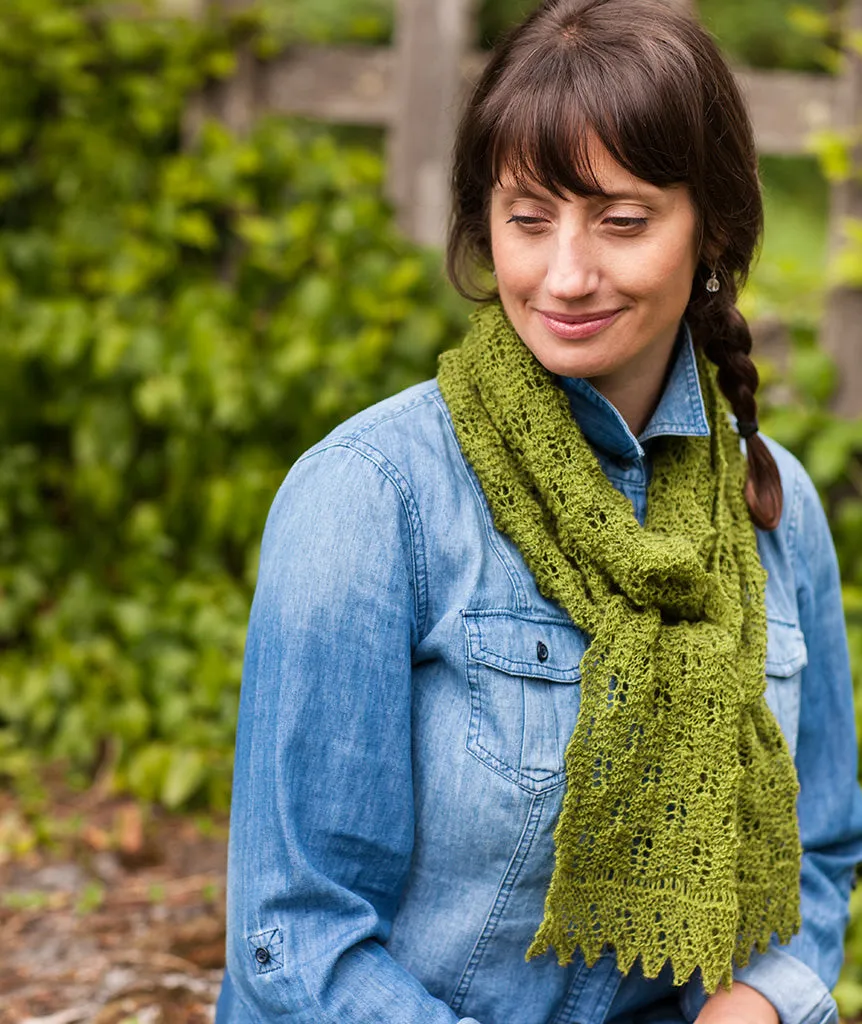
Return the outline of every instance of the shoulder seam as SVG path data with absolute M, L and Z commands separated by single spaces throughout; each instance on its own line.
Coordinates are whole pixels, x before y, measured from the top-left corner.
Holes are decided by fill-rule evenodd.
M 791 463 L 794 469 L 793 482 L 793 491 L 790 506 L 790 517 L 788 527 L 788 548 L 791 563 L 795 569 L 798 565 L 798 552 L 799 522 L 801 514 L 802 494 L 802 477 L 798 463 L 794 459 Z M 793 574 L 798 577 L 798 572 Z
M 422 404 L 427 403 L 435 404 L 434 395 L 436 388 L 436 378 L 425 382 L 415 386 L 421 389 L 418 394 L 414 394 L 410 399 L 399 404 L 383 413 L 378 414 L 351 430 L 339 433 L 339 428 L 335 428 L 334 436 L 330 434 L 305 454 L 312 454 L 321 446 L 342 441 L 359 440 L 366 434 L 378 427 L 394 420 Z
M 444 424 L 461 456 L 468 485 L 480 510 L 486 538 L 491 550 L 500 563 L 511 585 L 517 610 L 522 612 L 529 606 L 524 585 L 520 578 L 520 574 L 499 542 L 491 511 L 475 473 L 460 448 L 454 426 L 442 395 L 439 394 L 431 399 L 439 406 L 444 419 Z
M 414 599 L 414 608 L 417 626 L 417 641 L 425 636 L 428 605 L 427 565 L 422 524 L 419 510 L 408 481 L 396 466 L 378 449 L 364 441 L 359 436 L 347 435 L 326 440 L 300 457 L 297 463 L 306 461 L 330 449 L 343 448 L 366 460 L 377 469 L 379 473 L 393 485 L 398 493 L 408 521 L 410 536 Z

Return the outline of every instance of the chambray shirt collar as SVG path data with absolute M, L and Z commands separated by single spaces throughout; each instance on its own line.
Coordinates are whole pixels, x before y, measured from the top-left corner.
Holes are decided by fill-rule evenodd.
M 620 459 L 636 459 L 645 457 L 645 444 L 653 438 L 666 435 L 691 436 L 709 436 L 710 431 L 702 394 L 692 338 L 687 325 L 682 324 L 675 348 L 671 371 L 658 405 L 643 432 L 636 438 L 616 408 L 587 379 L 560 377 L 559 381 L 568 398 L 572 412 L 587 440 L 595 448 Z

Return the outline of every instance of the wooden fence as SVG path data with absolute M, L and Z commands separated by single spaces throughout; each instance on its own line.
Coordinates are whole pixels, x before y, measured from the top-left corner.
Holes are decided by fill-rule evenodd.
M 474 19 L 473 0 L 396 0 L 396 27 L 393 47 L 342 46 L 292 48 L 273 61 L 258 62 L 248 54 L 241 55 L 236 75 L 214 87 L 187 112 L 187 131 L 192 137 L 204 117 L 217 117 L 241 133 L 261 113 L 293 114 L 335 123 L 381 126 L 387 133 L 388 190 L 404 232 L 422 244 L 441 245 L 447 218 L 448 161 L 458 111 L 467 86 L 480 72 L 485 56 L 470 50 Z M 859 131 L 862 121 L 862 54 L 849 54 L 842 77 L 803 73 L 738 69 L 738 77 L 749 102 L 760 152 L 788 155 L 805 153 L 812 132 L 825 128 Z M 841 414 L 862 413 L 862 289 L 843 287 L 830 292 L 822 336 L 825 347 L 838 362 L 840 386 L 834 405 Z M 862 176 L 831 188 L 830 253 L 834 254 L 844 242 L 842 231 L 847 217 L 862 218 Z M 862 33 L 862 0 L 847 0 L 845 14 L 848 30 Z M 240 6 L 247 0 L 208 0 L 224 7 Z M 862 143 L 855 164 L 862 173 Z M 207 0 L 184 0 L 200 8 Z M 671 0 L 689 7 L 691 0 Z

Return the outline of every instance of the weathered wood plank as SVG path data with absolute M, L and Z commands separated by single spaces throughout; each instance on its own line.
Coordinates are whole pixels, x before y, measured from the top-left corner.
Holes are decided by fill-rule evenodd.
M 832 121 L 835 98 L 835 81 L 830 76 L 801 72 L 761 71 L 739 68 L 735 74 L 749 105 L 759 152 L 786 156 L 808 152 L 808 139 L 813 131 L 829 127 Z
M 262 67 L 250 51 L 246 47 L 237 53 L 237 71 L 229 80 L 212 84 L 203 92 L 193 97 L 186 107 L 182 122 L 182 133 L 185 146 L 189 146 L 196 140 L 205 121 L 209 119 L 218 121 L 240 136 L 248 133 L 256 118 L 267 111 L 262 90 Z
M 448 167 L 461 90 L 460 60 L 467 48 L 473 17 L 473 0 L 398 0 L 396 7 L 396 58 L 394 84 L 398 100 L 388 137 L 389 192 L 396 205 L 401 228 L 415 239 L 426 244 L 439 244 L 443 239 L 448 218 Z
M 339 47 L 305 47 L 292 49 L 262 68 L 259 94 L 264 110 L 311 117 L 338 123 L 360 123 L 385 126 L 394 123 L 404 97 L 397 92 L 395 58 L 389 47 L 343 46 Z M 828 76 L 811 73 L 751 70 L 740 68 L 736 73 L 750 106 L 760 152 L 789 155 L 805 153 L 811 131 L 830 126 L 837 82 Z M 458 63 L 459 94 L 479 76 L 486 59 L 484 53 L 465 54 Z M 425 99 L 433 100 L 434 92 Z
M 261 80 L 263 68 L 248 46 L 242 46 L 237 52 L 236 71 L 228 80 L 214 84 L 189 102 L 184 113 L 182 127 L 184 143 L 189 146 L 197 137 L 203 123 L 208 119 L 219 120 L 238 135 L 247 134 L 264 105 L 261 93 Z M 210 10 L 228 16 L 240 13 L 248 7 L 253 0 L 168 0 L 168 4 L 180 9 L 187 8 L 187 16 L 201 17 Z
M 397 95 L 394 83 L 395 57 L 390 47 L 340 46 L 336 47 L 305 47 L 292 49 L 271 63 L 266 70 L 262 90 L 262 99 L 267 111 L 293 114 L 337 123 L 388 126 L 396 120 Z

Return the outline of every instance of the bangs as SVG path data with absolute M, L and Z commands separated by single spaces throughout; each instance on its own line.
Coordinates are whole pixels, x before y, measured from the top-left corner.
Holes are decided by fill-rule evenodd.
M 561 199 L 565 193 L 598 198 L 606 194 L 590 159 L 597 140 L 620 165 L 635 177 L 661 188 L 688 182 L 691 176 L 690 111 L 679 109 L 679 89 L 666 89 L 648 69 L 623 64 L 610 66 L 590 59 L 590 53 L 562 46 L 515 65 L 486 98 L 490 182 L 498 184 L 505 173 L 511 174 L 518 188 L 525 189 L 535 182 Z

